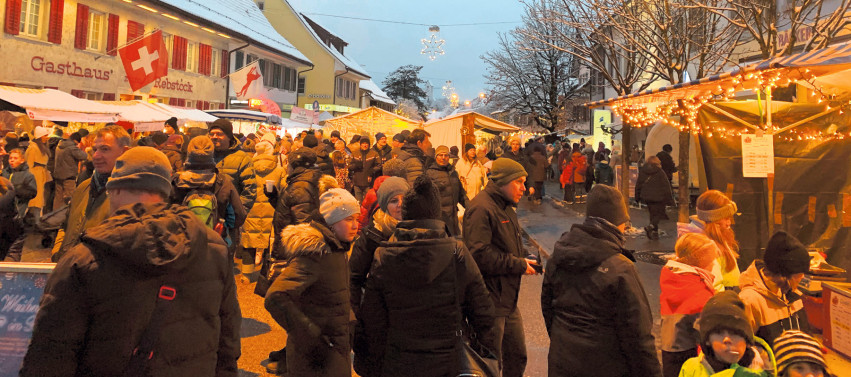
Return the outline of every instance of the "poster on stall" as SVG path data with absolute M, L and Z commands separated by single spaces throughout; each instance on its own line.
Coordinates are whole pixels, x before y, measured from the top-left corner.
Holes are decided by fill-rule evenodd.
M 313 111 L 309 111 L 305 109 L 300 107 L 294 106 L 291 111 L 290 120 L 297 122 L 303 123 L 309 125 L 318 123 L 318 112 Z
M 765 178 L 770 174 L 774 174 L 774 152 L 773 135 L 761 134 L 742 134 L 742 165 L 743 177 L 748 178 Z
M 56 265 L 52 263 L 0 263 L 0 377 L 8 377 L 17 376 L 29 344 L 38 307 L 48 276 Z

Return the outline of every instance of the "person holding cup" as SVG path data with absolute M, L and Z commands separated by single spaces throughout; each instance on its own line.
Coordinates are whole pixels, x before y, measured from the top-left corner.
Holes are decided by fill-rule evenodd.
M 284 168 L 279 166 L 274 155 L 274 144 L 264 138 L 255 145 L 255 155 L 252 160 L 254 166 L 257 188 L 257 196 L 255 202 L 248 212 L 243 228 L 243 233 L 241 238 L 242 248 L 242 262 L 240 269 L 242 275 L 240 280 L 244 283 L 249 283 L 255 270 L 255 266 L 259 264 L 264 250 L 269 250 L 272 233 L 272 225 L 275 209 L 265 192 L 279 192 L 283 189 L 282 185 L 284 181 L 285 172 Z

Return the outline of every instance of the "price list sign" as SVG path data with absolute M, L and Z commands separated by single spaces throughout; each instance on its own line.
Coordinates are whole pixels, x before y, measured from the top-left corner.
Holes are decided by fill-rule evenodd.
M 764 134 L 742 134 L 742 165 L 743 177 L 750 178 L 765 178 L 770 174 L 774 174 L 774 159 L 773 136 Z

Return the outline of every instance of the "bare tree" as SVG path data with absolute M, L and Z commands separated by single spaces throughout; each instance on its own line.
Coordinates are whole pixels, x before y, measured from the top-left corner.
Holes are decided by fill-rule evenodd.
M 490 103 L 500 108 L 513 110 L 522 115 L 532 115 L 536 124 L 547 130 L 552 131 L 563 121 L 561 110 L 564 106 L 564 101 L 578 95 L 577 89 L 583 85 L 577 76 L 578 68 L 574 56 L 560 49 L 551 48 L 550 45 L 558 42 L 554 40 L 543 42 L 533 39 L 526 38 L 524 30 L 547 30 L 561 25 L 543 22 L 531 14 L 529 8 L 523 18 L 523 26 L 508 33 L 499 35 L 499 47 L 481 57 L 488 64 L 487 79 L 491 94 Z

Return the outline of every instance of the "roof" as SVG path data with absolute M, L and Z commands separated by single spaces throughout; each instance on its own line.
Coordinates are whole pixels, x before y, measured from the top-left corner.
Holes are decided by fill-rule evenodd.
M 154 3 L 159 3 L 172 7 L 216 25 L 220 28 L 228 30 L 238 38 L 255 44 L 259 46 L 288 56 L 307 65 L 312 65 L 311 61 L 277 32 L 253 0 L 149 0 Z
M 500 121 L 475 112 L 470 111 L 450 116 L 442 119 L 429 121 L 423 126 L 428 127 L 446 122 L 450 122 L 459 118 L 472 117 L 476 129 L 486 130 L 496 132 L 512 132 L 519 131 L 520 128 Z
M 375 83 L 370 79 L 368 80 L 360 80 L 360 88 L 367 91 L 371 93 L 371 97 L 377 101 L 382 102 L 393 105 L 397 104 Z
M 325 50 L 333 56 L 351 71 L 368 78 L 371 77 L 357 62 L 341 53 L 335 49 L 325 44 L 313 28 L 308 23 L 305 19 L 304 15 L 296 11 L 288 1 L 284 0 L 284 2 L 302 23 L 304 28 L 308 30 L 314 38 L 316 42 L 322 46 Z
M 78 122 L 114 122 L 118 120 L 118 112 L 114 108 L 94 101 L 78 98 L 68 93 L 52 89 L 32 89 L 4 86 L 0 86 L 0 99 L 25 110 L 28 117 L 34 120 L 44 120 Z
M 256 111 L 244 109 L 221 109 L 219 110 L 207 110 L 205 112 L 216 117 L 221 118 L 239 120 L 263 122 L 271 124 L 281 124 L 281 118 L 277 115 Z

